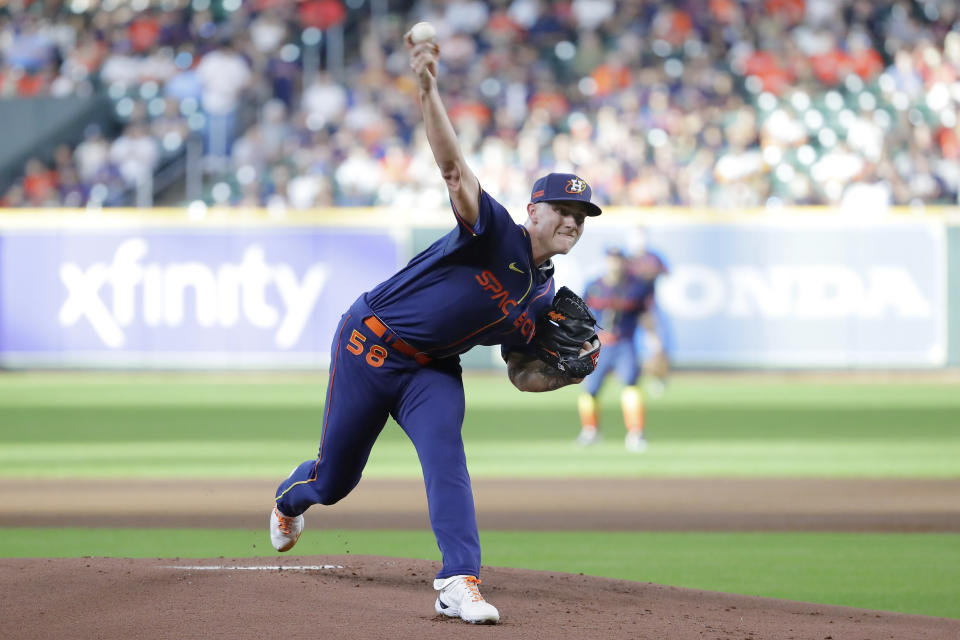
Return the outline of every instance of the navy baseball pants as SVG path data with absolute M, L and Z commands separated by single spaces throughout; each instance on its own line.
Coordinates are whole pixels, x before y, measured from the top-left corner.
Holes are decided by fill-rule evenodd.
M 437 360 L 424 364 L 392 347 L 390 331 L 380 338 L 375 329 L 383 330 L 383 324 L 371 319 L 373 326 L 364 321 L 374 315 L 361 296 L 342 318 L 334 337 L 320 446 L 317 459 L 304 462 L 279 486 L 276 499 L 279 510 L 290 517 L 300 515 L 313 504 L 333 505 L 351 492 L 359 481 L 373 445 L 390 415 L 394 418 L 414 444 L 422 467 L 431 523 L 442 556 L 443 566 L 437 577 L 443 578 L 455 575 L 479 575 L 481 556 L 471 484 L 467 469 L 461 433 L 465 405 L 460 365 L 455 361 Z
M 614 370 L 625 386 L 635 385 L 640 375 L 640 368 L 638 362 L 638 355 L 632 339 L 621 339 L 611 344 L 604 344 L 595 371 L 587 377 L 583 384 L 585 391 L 594 397 L 598 393 L 607 375 Z

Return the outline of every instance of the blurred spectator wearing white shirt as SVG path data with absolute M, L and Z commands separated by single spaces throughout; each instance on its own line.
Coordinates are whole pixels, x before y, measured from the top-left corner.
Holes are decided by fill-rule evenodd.
M 340 120 L 345 112 L 347 103 L 347 93 L 342 84 L 332 81 L 328 74 L 322 73 L 317 75 L 315 80 L 304 91 L 302 101 L 302 108 L 307 112 L 308 124 L 312 129 L 317 130 L 334 123 Z
M 224 159 L 228 156 L 235 133 L 237 111 L 240 98 L 245 88 L 250 84 L 252 76 L 248 63 L 233 47 L 231 41 L 225 40 L 219 48 L 204 55 L 196 69 L 197 75 L 202 85 L 201 106 L 207 117 L 206 128 L 207 153 L 217 159 Z
M 81 180 L 88 183 L 93 181 L 95 177 L 109 161 L 110 147 L 98 125 L 90 125 L 85 129 L 84 139 L 76 148 L 74 152 L 74 158 Z
M 127 126 L 122 135 L 111 144 L 109 154 L 111 162 L 116 166 L 125 182 L 129 187 L 138 187 L 151 176 L 158 158 L 157 142 L 149 136 L 145 125 L 139 122 L 133 122 Z
M 279 49 L 287 37 L 287 26 L 277 13 L 277 9 L 267 9 L 259 14 L 252 22 L 250 26 L 250 34 L 253 44 L 259 52 L 266 54 L 272 53 Z

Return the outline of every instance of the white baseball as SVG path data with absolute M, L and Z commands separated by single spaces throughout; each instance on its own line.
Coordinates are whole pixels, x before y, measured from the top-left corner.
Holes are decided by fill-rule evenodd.
M 429 22 L 418 22 L 411 28 L 410 33 L 411 40 L 415 44 L 426 42 L 431 42 L 435 41 L 436 35 L 436 28 Z

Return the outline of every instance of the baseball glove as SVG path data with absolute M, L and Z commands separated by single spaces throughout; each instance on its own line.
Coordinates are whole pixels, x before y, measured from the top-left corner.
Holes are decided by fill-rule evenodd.
M 644 370 L 657 378 L 664 379 L 669 375 L 670 369 L 670 363 L 666 354 L 661 351 L 649 357 L 643 365 Z
M 557 292 L 550 308 L 544 311 L 538 318 L 533 343 L 535 353 L 539 359 L 571 378 L 582 378 L 594 371 L 601 347 L 596 332 L 596 321 L 584 301 L 567 287 L 561 287 Z M 581 355 L 584 343 L 596 340 L 596 347 Z

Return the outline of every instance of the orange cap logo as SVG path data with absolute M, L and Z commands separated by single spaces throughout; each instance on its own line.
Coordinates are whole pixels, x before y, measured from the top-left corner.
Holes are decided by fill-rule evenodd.
M 573 178 L 567 181 L 565 188 L 565 192 L 572 194 L 578 194 L 584 192 L 587 188 L 587 183 L 579 178 Z

